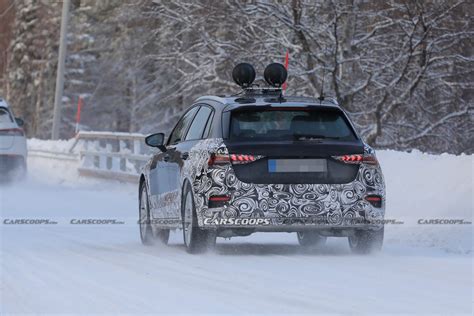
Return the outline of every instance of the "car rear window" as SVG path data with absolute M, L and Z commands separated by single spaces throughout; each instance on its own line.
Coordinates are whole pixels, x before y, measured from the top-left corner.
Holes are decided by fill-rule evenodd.
M 339 109 L 294 109 L 284 110 L 266 109 L 262 110 L 256 109 L 234 110 L 231 115 L 230 130 L 229 137 L 233 140 L 300 140 L 323 139 L 334 139 L 346 141 L 356 140 L 356 137 L 344 114 Z
M 5 107 L 0 107 L 0 124 L 3 123 L 12 123 L 13 121 L 11 116 L 8 110 L 9 109 L 3 108 Z

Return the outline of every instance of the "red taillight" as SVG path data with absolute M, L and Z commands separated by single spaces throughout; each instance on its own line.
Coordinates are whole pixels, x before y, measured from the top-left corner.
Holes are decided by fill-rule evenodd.
M 226 203 L 230 201 L 230 196 L 224 195 L 218 195 L 214 196 L 210 196 L 209 199 L 208 207 L 211 208 L 223 207 Z
M 261 158 L 260 156 L 249 155 L 237 154 L 231 154 L 230 157 L 231 162 L 234 164 L 243 164 L 253 162 Z
M 3 136 L 24 136 L 24 133 L 22 129 L 18 128 L 12 128 L 10 129 L 1 129 L 0 131 L 0 135 Z
M 380 208 L 382 204 L 382 197 L 378 195 L 369 195 L 365 197 L 366 202 L 367 201 L 375 207 L 376 207 Z
M 230 200 L 230 196 L 224 195 L 220 195 L 218 196 L 211 196 L 209 197 L 209 201 L 216 202 L 228 202 Z
M 216 153 L 211 155 L 208 162 L 208 166 L 216 165 L 229 164 L 227 163 L 238 164 L 244 164 L 253 162 L 261 158 L 262 158 L 262 156 L 258 156 L 241 154 L 220 154 Z
M 354 164 L 361 164 L 361 163 L 374 165 L 378 164 L 378 162 L 375 156 L 376 155 L 368 154 L 350 154 L 352 155 L 333 156 L 333 159 L 334 158 L 345 163 Z
M 229 155 L 225 154 L 211 154 L 211 155 L 208 161 L 208 166 L 219 165 L 226 164 L 230 163 Z

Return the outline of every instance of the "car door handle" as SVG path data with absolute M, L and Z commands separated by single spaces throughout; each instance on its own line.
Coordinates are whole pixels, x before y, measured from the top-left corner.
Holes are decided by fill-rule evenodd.
M 170 156 L 169 155 L 165 155 L 163 158 L 163 161 L 168 162 L 170 158 Z
M 189 153 L 187 152 L 185 152 L 181 154 L 181 159 L 185 160 L 189 158 Z

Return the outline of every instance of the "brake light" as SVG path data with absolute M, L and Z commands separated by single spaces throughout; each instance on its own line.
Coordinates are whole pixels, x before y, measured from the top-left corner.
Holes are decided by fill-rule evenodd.
M 377 159 L 376 159 L 375 155 L 371 154 L 353 154 L 351 155 L 333 156 L 333 159 L 334 158 L 345 163 L 352 164 L 361 164 L 361 163 L 373 165 L 377 165 L 378 163 Z
M 24 133 L 22 129 L 20 128 L 13 128 L 9 129 L 1 129 L 0 132 L 0 136 L 24 136 Z
M 234 164 L 243 164 L 253 162 L 261 158 L 261 156 L 248 155 L 238 154 L 231 154 L 230 157 L 231 162 Z
M 382 197 L 378 195 L 369 195 L 365 197 L 365 200 L 369 202 L 369 203 L 375 207 L 380 208 L 382 205 Z
M 215 165 L 221 165 L 230 163 L 235 164 L 245 164 L 253 162 L 259 159 L 263 158 L 263 156 L 248 155 L 242 154 L 222 154 L 216 153 L 211 155 L 208 162 L 209 167 L 210 166 Z
M 212 153 L 208 161 L 208 166 L 219 165 L 227 164 L 231 162 L 230 161 L 229 155 L 225 154 L 218 154 Z
M 230 200 L 230 196 L 225 195 L 221 195 L 219 196 L 211 196 L 209 197 L 209 201 L 214 202 L 228 202 Z
M 224 195 L 217 195 L 213 196 L 210 196 L 209 199 L 208 207 L 210 208 L 223 207 L 226 203 L 230 201 L 230 196 Z

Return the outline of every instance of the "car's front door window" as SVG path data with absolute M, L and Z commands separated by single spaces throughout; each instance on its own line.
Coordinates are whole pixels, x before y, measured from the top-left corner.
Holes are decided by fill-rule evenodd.
M 169 138 L 168 145 L 171 145 L 176 144 L 184 140 L 184 137 L 189 125 L 192 121 L 195 115 L 199 108 L 200 107 L 194 107 L 188 111 L 180 120 L 175 127 L 172 133 Z

